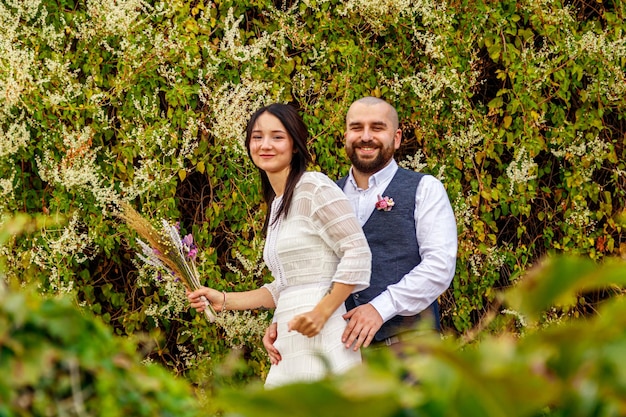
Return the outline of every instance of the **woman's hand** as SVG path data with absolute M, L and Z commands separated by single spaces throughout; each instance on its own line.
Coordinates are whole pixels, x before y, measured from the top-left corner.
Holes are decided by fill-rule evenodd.
M 288 326 L 289 331 L 295 330 L 307 337 L 314 337 L 321 331 L 329 316 L 321 313 L 315 310 L 295 316 L 289 321 Z
M 202 287 L 192 292 L 187 291 L 187 297 L 192 308 L 199 312 L 204 311 L 208 305 L 210 303 L 215 311 L 219 312 L 223 310 L 225 297 L 223 293 L 219 291 L 206 287 Z
M 355 286 L 351 284 L 338 283 L 332 282 L 328 291 L 312 311 L 295 316 L 288 322 L 288 331 L 294 330 L 308 337 L 313 337 L 319 334 L 326 322 L 337 308 L 344 303 L 346 299 L 351 293 Z

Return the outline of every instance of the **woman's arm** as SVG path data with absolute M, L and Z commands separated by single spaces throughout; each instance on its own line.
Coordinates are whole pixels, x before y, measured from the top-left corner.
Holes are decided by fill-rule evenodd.
M 227 310 L 248 310 L 262 308 L 275 308 L 275 303 L 269 291 L 263 287 L 255 290 L 239 292 L 223 292 L 207 287 L 202 287 L 197 290 L 188 293 L 187 296 L 192 308 L 200 312 L 204 310 L 207 306 L 206 301 L 201 298 L 205 297 L 212 306 L 216 312 Z
M 312 337 L 318 334 L 332 314 L 341 306 L 352 292 L 366 288 L 369 284 L 371 269 L 371 253 L 364 234 L 360 226 L 345 194 L 327 177 L 320 174 L 315 177 L 318 182 L 314 192 L 310 193 L 312 197 L 310 218 L 315 225 L 321 239 L 335 252 L 339 261 L 331 281 L 329 291 L 311 311 L 294 317 L 288 324 L 288 330 L 295 330 L 308 337 Z
M 347 298 L 352 292 L 355 286 L 341 283 L 333 282 L 328 292 L 313 309 L 312 311 L 295 316 L 288 324 L 289 331 L 295 330 L 308 337 L 312 337 L 318 334 L 321 330 L 326 322 L 333 313 L 340 305 L 344 303 Z

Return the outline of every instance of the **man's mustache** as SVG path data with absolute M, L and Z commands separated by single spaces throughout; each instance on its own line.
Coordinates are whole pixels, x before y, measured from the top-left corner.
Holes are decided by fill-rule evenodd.
M 380 144 L 374 141 L 370 141 L 366 142 L 362 141 L 358 141 L 360 142 L 355 142 L 353 145 L 354 148 L 364 148 L 362 147 L 371 148 L 380 148 L 381 146 Z

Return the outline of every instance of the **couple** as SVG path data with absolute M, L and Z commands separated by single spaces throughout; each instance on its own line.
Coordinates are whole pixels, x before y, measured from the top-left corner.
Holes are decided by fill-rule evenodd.
M 295 109 L 289 105 L 273 104 L 253 113 L 246 130 L 246 145 L 249 156 L 260 171 L 264 198 L 269 208 L 264 229 L 266 234 L 264 260 L 274 278 L 273 282 L 251 291 L 226 293 L 204 287 L 188 294 L 191 306 L 201 312 L 206 306 L 204 296 L 217 311 L 275 308 L 274 319 L 263 340 L 272 364 L 265 383 L 267 388 L 293 383 L 318 380 L 328 372 L 340 373 L 361 362 L 360 348 L 372 345 L 390 346 L 401 341 L 419 319 L 427 314 L 434 327 L 440 326 L 436 299 L 448 288 L 454 275 L 456 259 L 457 233 L 453 211 L 443 185 L 434 177 L 399 168 L 393 156 L 401 141 L 397 112 L 390 104 L 378 98 L 366 97 L 352 103 L 346 117 L 345 149 L 352 163 L 349 175 L 335 183 L 322 173 L 305 171 L 312 158 L 307 148 L 308 130 Z

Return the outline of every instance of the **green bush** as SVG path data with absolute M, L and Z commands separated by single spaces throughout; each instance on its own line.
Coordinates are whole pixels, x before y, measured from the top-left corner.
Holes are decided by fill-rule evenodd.
M 548 259 L 524 278 L 516 287 L 498 295 L 507 308 L 507 314 L 491 322 L 482 323 L 486 327 L 471 340 L 454 337 L 424 337 L 407 346 L 402 360 L 388 355 L 389 350 L 364 350 L 367 366 L 355 369 L 343 376 L 311 384 L 296 384 L 268 391 L 252 387 L 247 390 L 223 391 L 217 400 L 228 410 L 227 416 L 255 417 L 276 416 L 344 416 L 349 414 L 385 417 L 418 416 L 514 417 L 621 416 L 626 408 L 626 367 L 623 362 L 623 353 L 626 348 L 626 305 L 623 296 L 607 301 L 593 318 L 546 322 L 540 317 L 552 306 L 564 307 L 574 302 L 577 294 L 616 285 L 622 287 L 626 284 L 626 266 L 623 261 L 612 260 L 600 269 L 589 259 L 556 257 Z
M 494 296 L 545 254 L 572 253 L 599 260 L 624 254 L 623 218 L 626 184 L 624 180 L 625 94 L 624 4 L 614 1 L 561 2 L 554 0 L 483 2 L 336 0 L 227 0 L 127 1 L 13 0 L 0 3 L 0 198 L 0 212 L 65 216 L 66 224 L 43 227 L 36 233 L 10 240 L 2 248 L 7 268 L 5 281 L 32 284 L 43 294 L 68 294 L 88 312 L 96 314 L 120 336 L 149 331 L 157 344 L 146 355 L 205 388 L 263 378 L 268 366 L 257 332 L 246 333 L 243 344 L 188 311 L 181 289 L 159 285 L 156 273 L 136 263 L 134 236 L 112 215 L 117 201 L 130 201 L 149 217 L 180 221 L 183 231 L 193 233 L 201 248 L 201 269 L 206 282 L 220 289 L 235 290 L 255 287 L 270 279 L 260 263 L 262 206 L 256 174 L 241 145 L 245 121 L 256 107 L 272 101 L 290 101 L 299 106 L 310 128 L 316 168 L 335 178 L 348 170 L 343 149 L 343 117 L 351 101 L 363 95 L 381 96 L 397 106 L 405 139 L 397 157 L 404 165 L 438 176 L 446 186 L 457 217 L 459 236 L 457 271 L 452 286 L 441 298 L 444 328 L 459 334 L 469 331 L 498 302 Z M 584 315 L 615 290 L 581 296 L 569 310 Z M 236 346 L 243 364 L 216 370 Z M 266 318 L 254 316 L 261 326 Z
M 200 416 L 200 408 L 188 382 L 172 375 L 168 370 L 157 364 L 142 364 L 138 345 L 129 339 L 113 335 L 111 329 L 100 321 L 79 310 L 68 297 L 54 298 L 42 296 L 33 291 L 23 290 L 0 293 L 0 416 L 118 416 L 122 415 L 141 416 Z
M 0 416 L 79 415 L 161 415 L 192 416 L 201 415 L 246 416 L 343 416 L 347 413 L 395 417 L 416 415 L 443 416 L 582 416 L 622 416 L 626 405 L 626 370 L 622 359 L 626 343 L 626 306 L 623 296 L 614 297 L 601 305 L 593 318 L 568 318 L 567 310 L 581 294 L 611 288 L 623 288 L 626 283 L 626 264 L 620 259 L 607 259 L 602 268 L 590 259 L 568 257 L 549 257 L 525 275 L 511 288 L 496 295 L 505 308 L 483 320 L 476 331 L 460 337 L 449 334 L 444 338 L 428 332 L 405 346 L 402 357 L 390 356 L 390 350 L 364 350 L 366 364 L 343 375 L 308 384 L 295 384 L 267 391 L 258 384 L 248 384 L 245 390 L 221 387 L 194 397 L 188 384 L 156 364 L 140 364 L 139 347 L 131 338 L 114 336 L 106 325 L 81 311 L 67 297 L 47 298 L 25 287 L 20 290 L 0 286 Z M 23 230 L 33 229 L 42 224 L 25 216 L 17 216 L 0 229 L 0 244 Z M 237 365 L 236 361 L 222 364 L 222 369 Z

